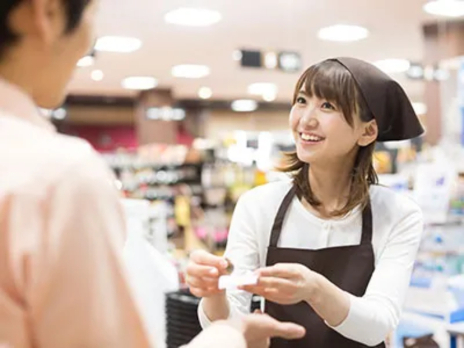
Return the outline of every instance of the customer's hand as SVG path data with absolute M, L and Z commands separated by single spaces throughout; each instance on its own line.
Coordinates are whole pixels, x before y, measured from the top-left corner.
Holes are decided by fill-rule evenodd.
M 304 327 L 293 323 L 286 323 L 280 322 L 269 316 L 266 314 L 256 313 L 245 316 L 243 320 L 243 332 L 248 348 L 265 348 L 269 347 L 270 339 L 274 337 L 278 337 L 291 340 L 302 338 L 306 334 Z
M 242 344 L 238 344 L 239 340 L 241 343 L 244 337 L 247 348 L 268 348 L 271 337 L 281 337 L 287 339 L 296 339 L 305 336 L 305 329 L 295 324 L 287 323 L 281 323 L 270 317 L 264 314 L 252 314 L 244 317 L 242 320 L 233 322 L 224 320 L 216 321 L 210 326 L 204 330 L 191 342 L 182 348 L 215 348 L 220 347 L 227 348 L 242 347 Z
M 213 255 L 205 251 L 201 250 L 200 251 L 196 251 L 191 254 L 186 273 L 186 282 L 189 287 L 192 294 L 198 297 L 210 297 L 225 292 L 218 289 L 218 282 L 219 276 L 226 274 L 226 270 L 228 265 L 227 259 Z

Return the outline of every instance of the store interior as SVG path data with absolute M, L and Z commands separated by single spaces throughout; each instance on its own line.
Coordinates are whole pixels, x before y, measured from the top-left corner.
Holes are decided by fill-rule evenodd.
M 122 195 L 129 231 L 125 255 L 141 308 L 157 347 L 180 347 L 200 330 L 196 316 L 198 300 L 187 293 L 184 274 L 189 254 L 200 247 L 221 256 L 227 242 L 229 224 L 237 199 L 246 191 L 269 182 L 285 179 L 286 175 L 277 171 L 283 152 L 292 150 L 295 145 L 287 123 L 294 87 L 302 71 L 325 58 L 351 56 L 371 62 L 400 83 L 410 99 L 426 130 L 425 136 L 411 140 L 377 145 L 374 161 L 382 185 L 412 197 L 424 209 L 425 229 L 399 328 L 389 337 L 390 347 L 464 347 L 464 166 L 464 1 L 442 0 L 375 0 L 212 1 L 208 0 L 121 1 L 103 0 L 100 6 L 95 48 L 80 60 L 65 103 L 57 110 L 46 112 L 61 133 L 85 138 L 102 155 L 115 174 L 116 184 Z

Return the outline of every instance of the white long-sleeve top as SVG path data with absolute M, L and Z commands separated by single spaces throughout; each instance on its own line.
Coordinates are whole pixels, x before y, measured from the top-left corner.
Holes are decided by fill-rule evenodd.
M 364 297 L 357 297 L 349 294 L 351 304 L 348 316 L 345 321 L 333 329 L 345 337 L 369 346 L 379 345 L 398 324 L 402 307 L 409 284 L 411 274 L 423 230 L 423 221 L 421 209 L 408 197 L 381 186 L 371 186 L 370 193 L 373 217 L 373 234 L 372 241 L 375 258 L 375 268 Z M 282 181 L 261 186 L 246 193 L 240 198 L 233 216 L 225 256 L 232 261 L 237 271 L 253 271 L 261 267 L 265 267 L 271 229 L 279 207 L 284 197 L 291 187 L 291 181 Z M 288 209 L 278 246 L 288 248 L 315 249 L 360 244 L 362 225 L 362 212 L 360 208 L 355 209 L 341 219 L 322 220 L 304 208 L 296 196 Z M 227 296 L 230 306 L 230 317 L 234 318 L 249 312 L 252 294 L 241 291 L 228 291 Z M 200 304 L 199 309 L 199 318 L 203 327 L 209 326 L 210 322 Z

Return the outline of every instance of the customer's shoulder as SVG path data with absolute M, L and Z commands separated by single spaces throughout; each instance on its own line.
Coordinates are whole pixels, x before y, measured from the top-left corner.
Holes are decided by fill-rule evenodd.
M 48 138 L 44 138 L 43 141 L 37 144 L 39 154 L 43 164 L 47 166 L 52 166 L 57 170 L 63 171 L 76 170 L 87 168 L 94 166 L 100 167 L 102 161 L 100 157 L 88 142 L 79 138 L 55 133 L 50 135 Z
M 108 167 L 101 157 L 87 141 L 74 137 L 62 135 L 56 135 L 54 140 L 55 144 L 59 149 L 54 151 L 48 159 L 51 164 L 55 165 L 59 168 L 62 175 L 75 178 L 76 180 L 93 181 L 98 180 L 98 178 L 107 178 L 110 172 Z
M 28 189 L 32 186 L 41 187 L 46 190 L 58 182 L 77 181 L 82 183 L 94 181 L 98 178 L 108 177 L 110 173 L 103 161 L 90 144 L 83 140 L 78 138 L 32 128 L 22 134 L 18 140 L 11 139 L 7 143 L 12 149 L 12 153 L 0 153 L 0 170 L 4 166 L 8 166 L 8 171 L 3 171 L 0 177 L 4 177 L 5 181 L 10 182 L 11 189 L 16 190 Z

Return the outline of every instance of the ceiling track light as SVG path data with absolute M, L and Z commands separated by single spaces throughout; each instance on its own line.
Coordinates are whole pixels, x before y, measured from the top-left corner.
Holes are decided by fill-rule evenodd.
M 122 82 L 122 87 L 126 89 L 133 90 L 147 90 L 152 89 L 157 87 L 158 83 L 158 82 L 155 78 L 146 76 L 133 76 L 131 77 L 125 78 Z
M 173 76 L 179 78 L 197 79 L 207 77 L 210 73 L 210 69 L 209 67 L 204 65 L 186 64 L 181 64 L 183 65 L 178 65 L 173 67 L 171 71 L 172 75 Z
M 140 49 L 142 45 L 142 41 L 138 38 L 118 36 L 105 36 L 98 39 L 94 47 L 96 51 L 110 52 L 117 53 L 131 53 L 136 51 Z
M 356 25 L 351 25 L 340 24 L 327 27 L 323 28 L 319 30 L 318 35 L 319 39 L 327 41 L 346 42 L 352 42 L 362 40 L 368 37 L 369 32 L 366 28 Z
M 205 27 L 213 25 L 221 21 L 223 16 L 217 11 L 208 9 L 192 8 L 187 8 L 183 7 L 169 12 L 165 16 L 165 22 L 171 24 L 182 26 L 195 27 Z
M 433 15 L 452 18 L 458 18 L 464 16 L 464 1 L 460 0 L 432 0 L 423 5 L 423 9 L 425 12 Z
M 231 107 L 233 111 L 238 112 L 252 112 L 258 109 L 258 103 L 254 100 L 244 99 L 240 99 L 242 100 L 236 100 L 232 102 Z

